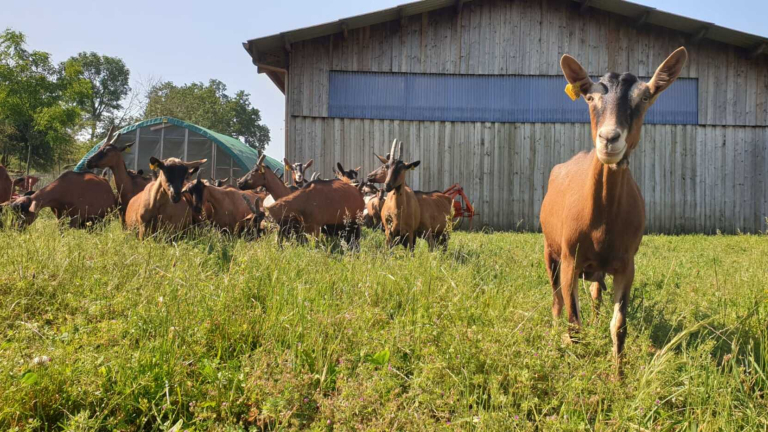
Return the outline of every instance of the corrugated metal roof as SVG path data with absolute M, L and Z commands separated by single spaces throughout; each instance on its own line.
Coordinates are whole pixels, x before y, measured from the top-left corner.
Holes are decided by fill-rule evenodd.
M 398 19 L 446 7 L 454 7 L 460 1 L 464 3 L 472 0 L 423 0 L 362 15 L 341 19 L 337 21 L 303 28 L 250 40 L 246 43 L 261 52 L 284 48 L 285 44 L 329 35 L 341 32 L 346 28 L 353 29 Z M 607 0 L 590 0 L 588 6 L 598 9 L 636 19 L 648 13 L 645 22 L 695 35 L 706 29 L 705 38 L 749 49 L 754 49 L 762 44 L 768 43 L 768 38 L 735 30 L 687 17 L 677 15 L 627 1 Z M 581 3 L 583 0 L 572 0 Z

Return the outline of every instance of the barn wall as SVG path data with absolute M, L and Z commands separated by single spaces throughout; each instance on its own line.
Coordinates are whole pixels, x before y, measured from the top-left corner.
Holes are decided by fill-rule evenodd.
M 465 5 L 460 15 L 451 8 L 349 31 L 347 39 L 340 34 L 292 44 L 290 57 L 286 155 L 291 160 L 315 159 L 315 169 L 328 178 L 336 161 L 353 168 L 361 164 L 365 173 L 376 167 L 372 151 L 384 154 L 395 137 L 404 141 L 406 159 L 420 159 L 424 163 L 410 175 L 409 183 L 418 190 L 444 189 L 457 182 L 464 186 L 480 214 L 476 226 L 488 225 L 498 229 L 538 229 L 538 213 L 552 166 L 591 146 L 588 124 L 421 122 L 327 118 L 329 70 L 470 74 L 560 75 L 559 57 L 566 52 L 577 58 L 590 74 L 601 75 L 608 71 L 631 71 L 640 76 L 650 76 L 671 51 L 687 43 L 687 35 L 651 25 L 637 30 L 628 19 L 594 10 L 583 16 L 569 6 L 571 2 L 554 0 L 476 1 Z M 640 146 L 631 159 L 631 168 L 645 198 L 649 232 L 724 232 L 765 230 L 768 211 L 768 85 L 768 56 L 749 61 L 734 47 L 706 40 L 696 45 L 687 45 L 690 59 L 681 76 L 699 79 L 699 126 L 645 125 Z
M 589 124 L 429 122 L 294 117 L 290 133 L 296 142 L 292 159 L 300 161 L 315 159 L 314 169 L 328 177 L 338 160 L 348 169 L 360 166 L 367 173 L 379 166 L 372 153 L 386 154 L 394 137 L 404 140 L 404 160 L 422 160 L 420 167 L 409 173 L 408 184 L 415 189 L 424 190 L 444 189 L 457 182 L 463 186 L 477 208 L 476 226 L 488 225 L 498 229 L 539 230 L 539 212 L 552 167 L 591 147 Z M 630 156 L 630 168 L 646 200 L 647 231 L 672 233 L 691 232 L 754 232 L 768 229 L 765 218 L 768 209 L 768 128 L 721 126 L 644 125 L 641 146 Z
M 602 75 L 609 71 L 630 71 L 639 76 L 651 76 L 659 64 L 677 47 L 685 45 L 689 51 L 689 61 L 681 76 L 699 79 L 699 124 L 716 125 L 768 125 L 768 62 L 765 55 L 751 61 L 735 47 L 706 40 L 694 45 L 687 44 L 689 36 L 663 27 L 647 26 L 637 30 L 630 19 L 596 10 L 583 15 L 575 11 L 571 1 L 543 0 L 487 1 L 477 0 L 466 5 L 460 14 L 449 8 L 409 17 L 402 22 L 392 21 L 349 31 L 346 39 L 340 34 L 294 43 L 291 48 L 289 78 L 290 86 L 290 115 L 325 117 L 328 113 L 328 70 L 466 74 L 561 75 L 559 60 L 564 52 L 573 55 L 591 75 Z

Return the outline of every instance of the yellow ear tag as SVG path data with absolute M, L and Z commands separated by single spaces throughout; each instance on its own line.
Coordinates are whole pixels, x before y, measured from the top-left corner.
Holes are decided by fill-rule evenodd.
M 572 101 L 574 101 L 579 98 L 581 94 L 580 89 L 578 86 L 569 83 L 565 88 L 565 92 L 569 97 Z
M 287 170 L 291 170 L 292 169 L 289 165 L 285 165 L 285 169 Z
M 150 163 L 150 169 L 153 170 L 157 170 L 158 168 L 159 167 L 155 164 Z

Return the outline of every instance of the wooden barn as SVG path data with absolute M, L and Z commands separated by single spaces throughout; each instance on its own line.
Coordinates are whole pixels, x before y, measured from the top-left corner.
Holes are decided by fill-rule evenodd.
M 390 9 L 247 41 L 244 45 L 260 73 L 265 73 L 286 96 L 286 157 L 293 161 L 315 160 L 315 169 L 328 178 L 337 160 L 347 167 L 362 166 L 366 172 L 379 166 L 373 152 L 384 155 L 395 137 L 404 140 L 404 159 L 423 161 L 409 176 L 409 185 L 418 190 L 441 190 L 457 182 L 463 185 L 480 214 L 474 225 L 505 229 L 539 230 L 538 216 L 551 168 L 592 145 L 586 104 L 581 100 L 572 103 L 562 91 L 566 83 L 558 64 L 563 53 L 572 54 L 594 77 L 611 71 L 630 72 L 647 79 L 672 50 L 685 45 L 690 58 L 679 80 L 662 95 L 646 117 L 641 143 L 630 159 L 631 168 L 646 200 L 647 231 L 669 233 L 696 232 L 704 233 L 765 231 L 768 201 L 768 39 L 623 1 L 609 0 L 423 0 Z

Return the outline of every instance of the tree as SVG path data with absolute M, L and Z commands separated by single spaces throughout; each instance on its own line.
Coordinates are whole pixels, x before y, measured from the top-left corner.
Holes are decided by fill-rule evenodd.
M 71 155 L 74 140 L 73 131 L 80 121 L 82 112 L 79 107 L 91 96 L 90 82 L 82 78 L 82 72 L 76 64 L 63 64 L 57 67 L 52 64 L 49 54 L 41 51 L 28 51 L 25 47 L 25 35 L 8 29 L 0 34 L 0 122 L 4 125 L 0 140 L 3 158 L 7 162 L 12 157 L 27 166 L 43 170 L 51 169 L 56 161 Z
M 91 96 L 81 108 L 86 114 L 87 125 L 90 129 L 90 140 L 93 141 L 97 136 L 99 129 L 103 129 L 103 124 L 107 118 L 113 117 L 114 113 L 123 108 L 121 102 L 130 91 L 129 81 L 130 72 L 121 58 L 100 55 L 94 52 L 82 52 L 71 58 L 65 63 L 78 66 L 82 71 L 83 77 L 91 83 Z
M 244 140 L 246 144 L 255 149 L 262 151 L 269 142 L 269 128 L 262 124 L 259 110 L 251 106 L 248 93 L 239 90 L 233 97 L 226 94 L 226 85 L 220 81 L 213 79 L 207 85 L 200 83 L 193 83 L 181 86 L 177 86 L 171 82 L 162 82 L 152 87 L 149 92 L 145 118 L 164 116 L 174 117 Z

